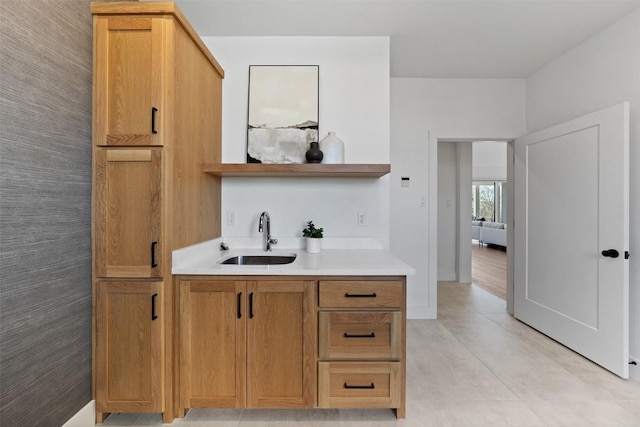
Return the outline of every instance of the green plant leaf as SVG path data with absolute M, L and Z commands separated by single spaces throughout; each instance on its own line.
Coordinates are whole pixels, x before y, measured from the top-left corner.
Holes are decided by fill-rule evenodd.
M 323 236 L 323 228 L 316 228 L 316 227 L 313 223 L 313 221 L 308 221 L 307 224 L 306 228 L 303 229 L 302 233 L 304 237 L 311 238 L 322 238 Z

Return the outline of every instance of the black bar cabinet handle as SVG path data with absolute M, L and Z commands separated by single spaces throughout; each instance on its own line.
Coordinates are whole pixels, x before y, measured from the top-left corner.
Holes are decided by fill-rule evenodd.
M 155 259 L 155 248 L 158 243 L 157 241 L 153 241 L 151 245 L 151 267 L 154 268 L 158 266 Z
M 241 308 L 241 304 L 242 292 L 239 292 L 237 296 L 237 318 L 241 318 L 242 317 Z
M 375 387 L 374 383 L 371 383 L 371 385 L 348 385 L 345 381 L 344 386 L 344 388 L 347 389 L 375 389 Z
M 253 318 L 254 317 L 253 310 L 253 292 L 251 292 L 249 296 L 249 318 Z
M 158 133 L 155 128 L 156 113 L 158 110 L 157 108 L 153 107 L 152 106 L 151 125 L 151 130 L 153 134 L 157 134 Z
M 158 317 L 156 314 L 156 299 L 158 295 L 157 293 L 156 293 L 152 295 L 152 308 L 151 319 L 152 321 L 157 319 Z
M 375 338 L 375 334 L 376 333 L 372 332 L 369 334 L 348 334 L 346 331 L 343 336 L 345 337 L 343 338 Z
M 377 297 L 376 293 L 368 294 L 353 294 L 345 293 L 345 297 L 350 298 L 373 298 Z

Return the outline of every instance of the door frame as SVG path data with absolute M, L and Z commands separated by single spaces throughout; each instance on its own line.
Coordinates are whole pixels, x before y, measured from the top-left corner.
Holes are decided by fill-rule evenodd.
M 507 229 L 506 237 L 507 239 L 507 247 L 512 249 L 507 251 L 507 311 L 510 315 L 514 315 L 514 257 L 515 241 L 514 237 L 515 215 L 515 178 L 514 173 L 515 151 L 515 140 L 513 139 L 507 141 Z

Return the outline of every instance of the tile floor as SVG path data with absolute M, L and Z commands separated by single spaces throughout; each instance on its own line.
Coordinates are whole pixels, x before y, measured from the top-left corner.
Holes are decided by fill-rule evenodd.
M 640 381 L 621 379 L 507 315 L 504 301 L 472 285 L 442 282 L 439 286 L 439 320 L 409 320 L 407 331 L 407 419 L 396 421 L 391 410 L 191 410 L 184 419 L 176 419 L 172 425 L 179 427 L 277 427 L 282 426 L 363 427 L 410 426 L 414 427 L 441 426 L 640 426 Z M 111 414 L 103 426 L 154 426 L 163 425 L 159 414 Z

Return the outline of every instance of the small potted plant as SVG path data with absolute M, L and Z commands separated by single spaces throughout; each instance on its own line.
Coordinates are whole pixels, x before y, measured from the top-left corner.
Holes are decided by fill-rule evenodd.
M 319 253 L 321 249 L 320 240 L 323 236 L 323 228 L 316 228 L 312 221 L 309 221 L 304 229 L 302 233 L 305 238 L 306 244 L 306 251 L 309 253 Z

